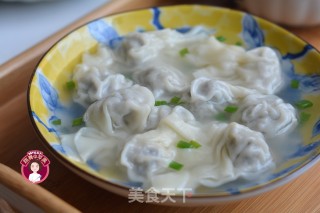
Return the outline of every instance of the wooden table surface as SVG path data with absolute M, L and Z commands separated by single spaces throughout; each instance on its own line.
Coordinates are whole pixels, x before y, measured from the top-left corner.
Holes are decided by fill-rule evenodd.
M 33 69 L 45 51 L 56 41 L 62 36 L 71 30 L 89 20 L 116 12 L 152 6 L 188 3 L 203 3 L 222 6 L 234 7 L 233 1 L 200 1 L 182 0 L 171 1 L 149 0 L 117 0 L 101 7 L 67 28 L 64 29 L 8 62 L 0 66 L 0 145 L 0 162 L 10 167 L 20 174 L 20 161 L 27 151 L 36 149 L 42 150 L 47 157 L 51 160 L 50 169 L 50 174 L 46 181 L 39 185 L 80 210 L 84 212 L 184 212 L 320 212 L 320 163 L 311 168 L 310 170 L 292 182 L 272 191 L 259 196 L 240 201 L 213 206 L 199 207 L 171 207 L 147 204 L 129 203 L 127 199 L 108 192 L 86 181 L 74 174 L 56 160 L 42 144 L 32 127 L 27 109 L 27 100 L 26 96 L 27 86 Z M 287 28 L 291 31 L 297 34 L 320 50 L 320 27 L 313 27 L 311 28 Z

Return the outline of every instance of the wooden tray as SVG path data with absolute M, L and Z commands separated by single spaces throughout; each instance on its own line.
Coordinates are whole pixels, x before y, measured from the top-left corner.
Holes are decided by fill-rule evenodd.
M 236 202 L 214 206 L 189 208 L 148 205 L 136 203 L 128 203 L 128 199 L 112 194 L 97 187 L 82 179 L 68 170 L 49 153 L 40 141 L 32 127 L 27 110 L 27 102 L 26 93 L 29 79 L 34 68 L 46 50 L 60 38 L 71 30 L 92 19 L 113 13 L 152 6 L 187 3 L 196 3 L 235 7 L 231 0 L 213 1 L 171 0 L 166 1 L 154 0 L 116 0 L 103 6 L 66 28 L 6 63 L 0 66 L 0 148 L 0 162 L 8 166 L 18 173 L 13 173 L 6 167 L 0 165 L 0 185 L 4 184 L 13 191 L 23 196 L 47 212 L 68 212 L 75 211 L 72 206 L 84 212 L 123 212 L 127 211 L 146 212 L 268 212 L 320 212 L 320 174 L 320 163 L 313 167 L 306 173 L 290 183 L 284 186 L 260 196 Z M 35 185 L 17 184 L 21 180 L 18 176 L 20 172 L 20 159 L 30 150 L 40 149 L 51 161 L 50 174 L 46 181 L 39 185 L 44 188 L 33 190 Z M 286 28 L 297 34 L 320 50 L 320 27 L 294 29 L 296 28 Z M 3 175 L 3 171 L 16 177 L 15 181 L 10 181 Z M 36 194 L 43 196 L 48 199 L 34 199 Z

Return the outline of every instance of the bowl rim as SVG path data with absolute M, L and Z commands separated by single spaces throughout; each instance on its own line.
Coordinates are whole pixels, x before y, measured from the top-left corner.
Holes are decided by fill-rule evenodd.
M 246 11 L 224 7 L 205 4 L 177 4 L 173 5 L 166 5 L 142 8 L 113 13 L 96 18 L 86 22 L 72 29 L 55 41 L 43 54 L 35 66 L 33 70 L 28 83 L 27 96 L 28 113 L 34 130 L 42 143 L 55 158 L 74 173 L 83 178 L 90 183 L 117 194 L 123 196 L 128 194 L 130 187 L 125 186 L 99 177 L 87 172 L 68 160 L 53 148 L 41 133 L 37 126 L 36 122 L 32 115 L 31 100 L 30 92 L 32 87 L 32 83 L 37 72 L 39 65 L 52 49 L 68 36 L 83 27 L 95 21 L 119 15 L 126 15 L 131 13 L 135 13 L 148 10 L 152 8 L 157 8 L 161 9 L 166 8 L 193 7 L 195 6 L 222 10 L 225 12 L 232 12 L 240 14 L 249 14 L 260 22 L 263 22 L 274 27 L 278 30 L 280 30 L 302 41 L 308 45 L 320 55 L 320 51 L 304 39 L 281 26 L 266 19 Z M 213 204 L 240 200 L 267 192 L 284 185 L 290 182 L 298 177 L 308 170 L 320 161 L 320 153 L 317 153 L 310 161 L 304 162 L 295 169 L 284 176 L 281 177 L 268 182 L 260 186 L 259 185 L 242 191 L 238 194 L 213 195 L 205 194 L 201 195 L 201 194 L 191 198 L 184 204 L 192 206 L 199 204 Z M 182 195 L 171 195 L 172 198 L 178 199 L 178 203 L 168 204 L 171 205 L 175 205 L 180 202 L 181 204 Z M 161 203 L 161 205 L 168 205 L 166 202 L 165 203 Z M 158 197 L 162 196 L 159 192 Z

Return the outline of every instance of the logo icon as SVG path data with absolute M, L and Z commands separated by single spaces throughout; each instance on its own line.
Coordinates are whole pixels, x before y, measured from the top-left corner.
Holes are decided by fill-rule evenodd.
M 43 182 L 48 176 L 49 174 L 49 168 L 50 160 L 44 155 L 42 151 L 36 150 L 30 150 L 32 151 L 28 151 L 26 155 L 22 158 L 20 162 L 21 166 L 21 173 L 24 178 L 29 181 L 36 184 Z

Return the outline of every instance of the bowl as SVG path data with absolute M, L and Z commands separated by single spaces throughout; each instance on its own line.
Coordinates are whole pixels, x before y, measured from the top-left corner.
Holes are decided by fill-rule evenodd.
M 124 197 L 128 197 L 129 189 L 135 189 L 142 185 L 119 178 L 115 173 L 98 168 L 93 162 L 81 162 L 68 155 L 61 144 L 60 138 L 61 134 L 75 129 L 58 127 L 51 122 L 61 117 L 63 122 L 71 126 L 72 119 L 81 116 L 85 111 L 73 104 L 70 92 L 66 88 L 66 83 L 72 75 L 75 65 L 81 62 L 83 52 L 96 52 L 99 42 L 106 43 L 130 32 L 160 30 L 166 28 L 178 29 L 181 33 L 194 26 L 202 25 L 212 30 L 213 34 L 223 42 L 230 44 L 236 44 L 247 49 L 263 46 L 271 47 L 278 53 L 285 84 L 280 95 L 288 102 L 293 104 L 297 101 L 304 99 L 311 101 L 313 106 L 299 111 L 300 115 L 300 122 L 296 137 L 291 141 L 285 141 L 279 148 L 285 156 L 270 173 L 261 176 L 258 180 L 246 181 L 237 181 L 214 188 L 194 191 L 191 198 L 180 195 L 174 196 L 176 203 L 163 203 L 169 205 L 211 205 L 217 203 L 242 199 L 260 194 L 285 184 L 303 173 L 320 159 L 320 119 L 320 111 L 316 110 L 320 107 L 320 80 L 318 64 L 320 63 L 320 54 L 311 46 L 301 39 L 275 24 L 249 14 L 229 9 L 200 5 L 180 5 L 176 6 L 158 7 L 117 14 L 94 20 L 69 33 L 54 45 L 43 57 L 35 69 L 29 85 L 28 96 L 29 114 L 34 127 L 44 144 L 59 161 L 75 173 L 94 184 Z
M 304 1 L 296 0 L 238 0 L 239 5 L 240 5 L 251 13 L 262 17 L 274 22 L 286 25 L 295 26 L 312 26 L 320 24 L 320 13 L 319 15 L 320 7 L 320 0 L 308 0 Z

